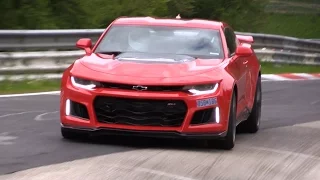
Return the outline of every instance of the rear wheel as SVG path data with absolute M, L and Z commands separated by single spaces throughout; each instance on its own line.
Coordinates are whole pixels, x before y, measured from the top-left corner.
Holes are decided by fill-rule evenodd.
M 232 96 L 232 98 L 230 106 L 230 111 L 229 115 L 228 128 L 226 136 L 221 140 L 216 141 L 212 140 L 209 141 L 209 145 L 212 146 L 218 145 L 221 148 L 227 150 L 231 150 L 235 146 L 236 132 L 236 114 L 237 104 L 235 91 Z
M 259 76 L 256 87 L 255 97 L 253 107 L 250 115 L 248 119 L 240 124 L 239 127 L 241 130 L 242 131 L 250 133 L 257 133 L 260 127 L 261 115 L 262 98 L 261 81 L 261 77 Z

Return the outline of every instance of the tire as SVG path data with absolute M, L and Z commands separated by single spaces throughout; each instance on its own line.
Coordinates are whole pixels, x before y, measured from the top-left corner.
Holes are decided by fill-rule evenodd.
M 236 96 L 235 92 L 233 92 L 232 99 L 230 107 L 229 119 L 228 124 L 228 129 L 226 137 L 221 141 L 221 145 L 220 145 L 222 149 L 229 150 L 233 149 L 234 145 L 235 147 L 236 131 L 236 117 L 237 103 Z
M 257 83 L 256 89 L 254 102 L 252 110 L 247 120 L 241 123 L 241 128 L 244 132 L 251 133 L 257 133 L 259 130 L 261 122 L 261 117 L 262 99 L 261 81 L 261 77 L 259 76 Z
M 230 111 L 229 115 L 228 128 L 226 136 L 223 139 L 216 141 L 213 140 L 208 142 L 209 144 L 209 146 L 213 146 L 218 145 L 218 147 L 225 150 L 229 150 L 233 149 L 235 145 L 236 133 L 236 112 L 237 106 L 236 95 L 234 91 L 232 97 L 232 98 L 230 106 Z
M 83 140 L 87 138 L 88 137 L 87 134 L 83 133 L 70 131 L 66 129 L 61 127 L 61 134 L 64 139 L 73 140 Z

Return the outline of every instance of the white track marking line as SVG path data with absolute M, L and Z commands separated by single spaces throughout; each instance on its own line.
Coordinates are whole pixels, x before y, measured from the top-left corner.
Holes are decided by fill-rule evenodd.
M 8 132 L 3 132 L 5 133 L 0 133 L 0 145 L 11 145 L 15 143 L 13 142 L 11 141 L 17 139 L 18 138 L 14 136 L 10 136 Z
M 294 75 L 305 78 L 310 79 L 320 79 L 320 78 L 312 75 L 313 74 L 301 73 L 293 73 L 293 75 Z
M 271 80 L 261 81 L 264 82 L 275 82 L 273 83 L 280 82 L 288 82 L 289 83 L 294 82 L 309 81 L 319 81 L 320 79 L 289 79 L 287 80 Z
M 11 116 L 20 115 L 32 113 L 37 113 L 42 112 L 44 111 L 28 111 L 24 112 L 14 113 L 2 115 L 1 114 L 0 118 L 8 117 Z
M 269 148 L 264 147 L 248 146 L 243 145 L 239 145 L 237 146 L 241 146 L 248 149 L 253 149 L 257 150 L 270 152 L 286 155 L 293 155 L 298 157 L 302 157 L 306 159 L 312 159 L 318 161 L 320 160 L 320 157 L 312 155 L 305 154 L 301 153 L 293 152 L 285 150 L 281 150 Z
M 309 104 L 314 105 L 320 102 L 320 100 L 316 100 L 318 101 L 314 101 Z
M 284 80 L 291 80 L 291 79 L 279 76 L 280 75 L 270 74 L 264 74 L 266 75 L 262 75 L 262 78 L 273 80 L 279 81 Z
M 109 165 L 105 165 L 112 168 L 123 169 L 131 171 L 139 171 L 141 172 L 154 174 L 160 176 L 164 176 L 164 177 L 182 180 L 195 180 L 195 179 L 188 177 L 178 175 L 170 173 L 169 173 L 162 171 L 156 170 L 140 167 L 132 167 L 123 165 L 111 164 Z
M 47 92 L 43 92 L 33 93 L 17 94 L 12 94 L 0 95 L 0 98 L 13 97 L 17 97 L 32 96 L 43 95 L 47 95 L 60 94 L 60 91 L 51 91 Z
M 311 128 L 316 129 L 320 129 L 320 120 L 316 121 L 315 121 L 303 123 L 293 125 L 293 126 L 298 127 Z
M 36 121 L 42 121 L 55 120 L 53 119 L 47 119 L 42 117 L 45 116 L 49 114 L 54 114 L 60 112 L 58 111 L 53 111 L 55 112 L 51 112 L 43 113 L 41 114 L 36 116 L 34 119 Z

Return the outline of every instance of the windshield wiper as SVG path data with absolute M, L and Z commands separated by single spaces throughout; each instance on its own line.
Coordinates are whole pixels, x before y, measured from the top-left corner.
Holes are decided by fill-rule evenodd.
M 119 51 L 101 51 L 99 52 L 100 51 L 94 53 L 106 54 L 110 55 L 117 56 L 125 52 Z

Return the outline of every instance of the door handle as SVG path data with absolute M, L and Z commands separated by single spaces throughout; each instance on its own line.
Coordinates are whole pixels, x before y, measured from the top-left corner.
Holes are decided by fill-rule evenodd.
M 247 60 L 242 63 L 245 65 L 248 63 L 248 60 Z

